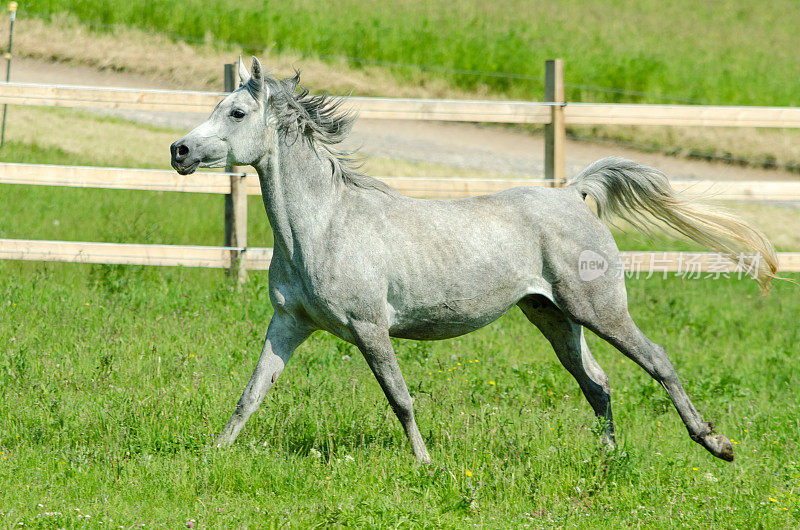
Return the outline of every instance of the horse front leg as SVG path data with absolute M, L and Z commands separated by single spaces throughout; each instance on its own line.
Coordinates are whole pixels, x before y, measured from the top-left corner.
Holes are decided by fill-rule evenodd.
M 248 418 L 258 409 L 266 394 L 277 380 L 295 350 L 310 334 L 311 330 L 297 321 L 294 317 L 286 313 L 276 311 L 270 322 L 263 348 L 255 369 L 237 404 L 235 411 L 217 439 L 217 447 L 223 447 L 231 445 L 238 435 Z
M 389 336 L 388 331 L 372 324 L 358 324 L 351 327 L 356 340 L 355 341 L 385 394 L 392 408 L 404 429 L 411 445 L 415 457 L 418 462 L 430 462 L 430 456 L 415 420 L 413 409 L 413 401 L 408 390 L 396 358 Z

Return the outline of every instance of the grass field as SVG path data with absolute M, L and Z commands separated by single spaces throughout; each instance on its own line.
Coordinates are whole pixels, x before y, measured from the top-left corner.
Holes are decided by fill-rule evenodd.
M 598 451 L 596 424 L 575 383 L 559 365 L 543 338 L 515 311 L 478 333 L 435 344 L 396 340 L 395 346 L 416 402 L 418 422 L 434 458 L 431 465 L 416 467 L 401 430 L 362 358 L 351 346 L 319 332 L 298 350 L 286 373 L 230 452 L 210 448 L 250 374 L 270 315 L 265 274 L 255 274 L 242 292 L 234 291 L 219 271 L 0 263 L 0 339 L 3 343 L 0 454 L 1 525 L 8 526 L 70 527 L 88 523 L 175 528 L 192 519 L 202 526 L 324 526 L 331 523 L 377 527 L 549 526 L 616 527 L 620 525 L 791 528 L 800 524 L 798 440 L 797 329 L 792 322 L 800 307 L 795 288 L 783 284 L 763 300 L 752 284 L 739 281 L 640 280 L 628 282 L 632 314 L 653 339 L 667 347 L 698 407 L 736 442 L 737 462 L 720 463 L 691 441 L 660 387 L 606 344 L 590 336 L 590 344 L 611 377 L 620 449 L 607 456 Z
M 598 451 L 597 425 L 575 382 L 559 364 L 544 338 L 515 310 L 482 331 L 442 342 L 395 341 L 395 347 L 415 401 L 418 422 L 433 457 L 431 465 L 415 466 L 401 429 L 357 349 L 321 332 L 300 347 L 283 377 L 230 451 L 210 448 L 251 373 L 271 314 L 265 273 L 255 272 L 241 291 L 216 270 L 0 262 L 0 526 L 56 528 L 86 526 L 209 527 L 362 526 L 366 527 L 569 526 L 608 528 L 650 526 L 791 528 L 800 525 L 800 391 L 797 386 L 798 287 L 779 282 L 769 297 L 761 297 L 754 282 L 743 280 L 631 279 L 628 283 L 631 314 L 650 337 L 667 348 L 699 410 L 734 440 L 737 459 L 732 465 L 716 460 L 690 440 L 662 389 L 622 355 L 592 335 L 587 340 L 610 376 L 620 449 L 608 455 Z M 220 244 L 222 200 L 217 196 L 13 186 L 1 186 L 0 237 L 209 244 Z M 95 153 L 18 141 L 3 148 L 3 160 L 83 164 L 98 163 Z M 618 234 L 621 248 L 688 249 L 687 243 Z M 268 246 L 272 240 L 256 197 L 251 199 L 251 244 Z M 141 156 L 142 163 L 159 166 L 159 159 Z M 123 123 L 108 124 L 124 135 Z
M 568 66 L 565 79 L 570 83 L 567 99 L 613 101 L 632 96 L 579 88 L 576 84 L 593 85 L 646 93 L 648 101 L 695 100 L 721 104 L 769 105 L 797 105 L 800 100 L 796 88 L 797 66 L 793 51 L 800 14 L 795 1 L 781 0 L 753 8 L 751 1 L 697 3 L 686 0 L 674 2 L 609 2 L 577 0 L 555 3 L 516 0 L 492 7 L 476 0 L 460 0 L 442 3 L 407 0 L 391 3 L 350 0 L 335 3 L 315 1 L 280 2 L 204 0 L 139 0 L 98 2 L 58 0 L 35 0 L 21 4 L 21 13 L 43 16 L 67 13 L 81 21 L 103 25 L 123 25 L 202 40 L 242 43 L 254 50 L 272 49 L 335 61 L 344 56 L 375 62 L 426 65 L 430 69 L 392 67 L 404 83 L 427 77 L 445 79 L 455 86 L 472 91 L 481 87 L 522 99 L 538 98 L 542 91 L 542 61 L 563 56 Z M 517 77 L 450 73 L 454 70 L 513 74 Z

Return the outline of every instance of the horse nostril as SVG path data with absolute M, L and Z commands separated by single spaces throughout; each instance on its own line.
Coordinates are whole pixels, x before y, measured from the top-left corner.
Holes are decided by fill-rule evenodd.
M 179 147 L 178 145 L 177 152 L 178 156 L 182 157 L 182 158 L 187 156 L 189 152 L 189 148 L 184 145 L 180 145 Z

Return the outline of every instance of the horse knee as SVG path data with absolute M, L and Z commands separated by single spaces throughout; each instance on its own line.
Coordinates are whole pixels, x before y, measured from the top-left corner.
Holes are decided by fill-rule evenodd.
M 413 400 L 409 394 L 404 395 L 395 395 L 390 398 L 390 405 L 395 414 L 402 423 L 404 423 L 408 420 L 412 420 L 414 416 L 413 411 Z

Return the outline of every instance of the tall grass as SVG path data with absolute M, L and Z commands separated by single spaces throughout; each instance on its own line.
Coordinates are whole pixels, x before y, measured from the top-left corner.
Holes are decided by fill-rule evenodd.
M 67 13 L 82 20 L 101 25 L 124 25 L 197 39 L 242 43 L 254 51 L 270 48 L 329 58 L 344 57 L 395 64 L 393 68 L 400 80 L 417 82 L 427 76 L 443 77 L 462 89 L 492 91 L 517 98 L 534 99 L 541 98 L 543 60 L 562 56 L 566 61 L 566 79 L 568 83 L 610 87 L 649 94 L 642 98 L 569 86 L 568 99 L 676 101 L 700 101 L 723 104 L 768 105 L 797 105 L 800 101 L 797 85 L 796 29 L 800 24 L 800 10 L 793 0 L 780 0 L 755 6 L 747 0 L 727 2 L 660 1 L 620 2 L 574 0 L 551 2 L 514 0 L 493 5 L 477 0 L 444 2 L 352 0 L 329 2 L 309 0 L 282 2 L 207 0 L 108 0 L 104 1 L 32 0 L 21 5 L 23 13 L 42 16 Z M 396 64 L 425 65 L 426 71 Z M 517 77 L 493 76 L 498 73 L 514 73 Z

